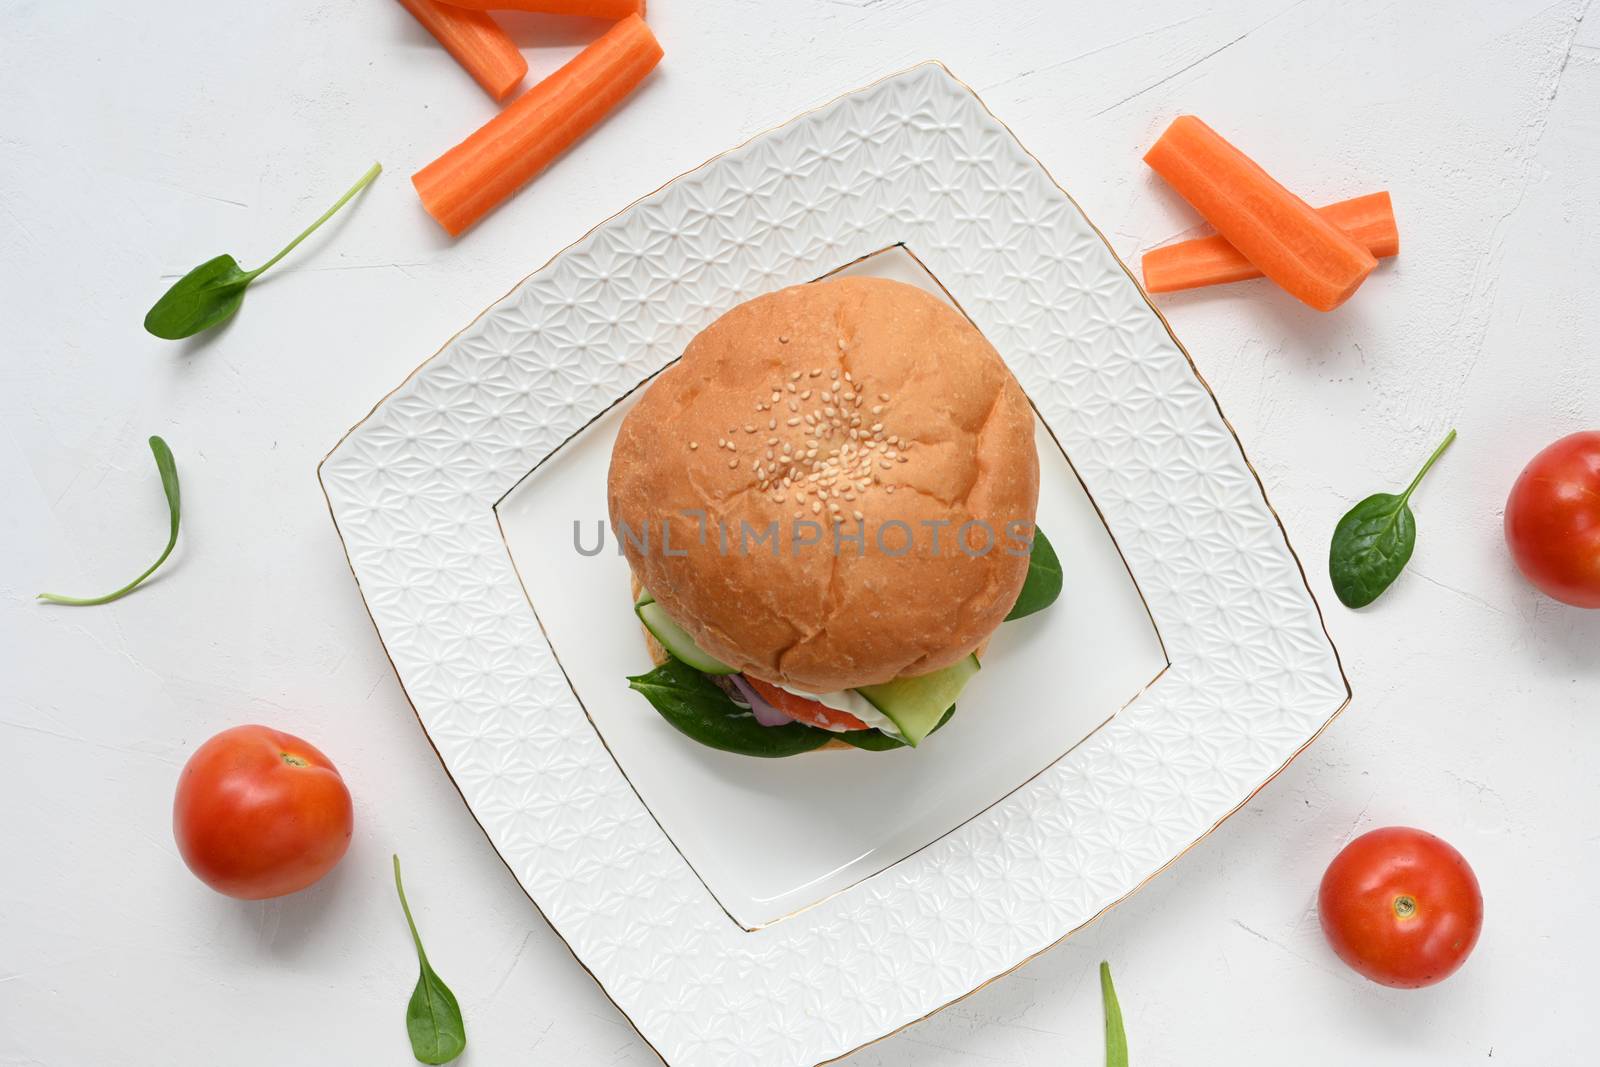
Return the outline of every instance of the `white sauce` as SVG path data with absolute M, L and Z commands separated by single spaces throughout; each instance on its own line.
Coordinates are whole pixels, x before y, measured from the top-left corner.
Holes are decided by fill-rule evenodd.
M 892 720 L 885 716 L 863 696 L 853 689 L 820 694 L 794 689 L 780 684 L 779 688 L 794 695 L 817 701 L 827 707 L 848 713 L 868 725 L 895 739 L 901 739 L 901 735 Z

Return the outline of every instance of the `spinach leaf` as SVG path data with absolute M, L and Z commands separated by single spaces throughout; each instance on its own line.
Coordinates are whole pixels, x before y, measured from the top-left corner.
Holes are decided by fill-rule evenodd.
M 1457 433 L 1452 429 L 1401 495 L 1379 493 L 1365 498 L 1342 517 L 1335 529 L 1330 546 L 1329 575 L 1336 595 L 1347 607 L 1358 608 L 1372 603 L 1395 581 L 1413 554 L 1416 537 L 1415 519 L 1408 502 L 1426 474 L 1455 439 Z
M 878 730 L 877 729 L 839 732 L 830 736 L 859 749 L 870 751 L 886 751 L 906 747 L 905 743 Z M 956 707 L 953 703 L 946 711 L 929 735 L 938 732 L 953 716 Z
M 167 443 L 160 436 L 152 436 L 147 440 L 155 459 L 170 513 L 170 526 L 169 539 L 165 548 L 155 562 L 135 579 L 114 592 L 98 597 L 83 598 L 47 593 L 37 594 L 37 599 L 56 604 L 75 606 L 88 606 L 104 604 L 117 600 L 131 592 L 141 584 L 165 562 L 175 547 L 179 533 L 181 513 L 180 487 L 174 457 Z
M 673 657 L 644 675 L 628 677 L 629 686 L 644 695 L 668 723 L 690 738 L 710 747 L 742 755 L 770 758 L 786 757 L 819 748 L 835 735 L 797 722 L 777 727 L 762 727 L 748 710 L 739 706 L 703 674 Z
M 427 958 L 407 902 L 401 878 L 400 862 L 396 853 L 393 858 L 395 884 L 416 949 L 420 965 L 420 975 L 407 1007 L 406 1024 L 414 1056 L 421 1063 L 433 1065 L 446 1064 L 461 1055 L 467 1045 L 464 1022 L 456 997 L 433 970 Z
M 1042 530 L 1035 527 L 1032 543 L 1027 577 L 1015 603 L 1005 621 L 1019 619 L 1049 607 L 1061 593 L 1063 585 L 1063 573 L 1058 557 Z
M 147 332 L 164 339 L 180 339 L 192 336 L 225 321 L 241 306 L 246 288 L 259 276 L 278 262 L 330 218 L 379 174 L 382 166 L 374 164 L 334 205 L 267 262 L 251 271 L 243 271 L 232 255 L 224 254 L 200 264 L 177 281 L 155 304 L 146 315 L 144 325 Z
M 1099 968 L 1105 1019 L 1106 1067 L 1128 1067 L 1129 1060 L 1127 1041 L 1120 1007 L 1112 981 L 1109 963 L 1102 961 Z

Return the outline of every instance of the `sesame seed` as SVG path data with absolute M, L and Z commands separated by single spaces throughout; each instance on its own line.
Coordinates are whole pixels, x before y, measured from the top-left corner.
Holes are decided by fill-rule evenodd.
M 844 338 L 838 338 L 837 345 L 840 351 L 846 350 L 847 344 Z
M 699 447 L 697 442 L 691 441 L 688 446 L 690 450 L 695 450 Z
M 817 495 L 820 500 L 828 500 L 828 494 L 826 489 L 820 488 L 817 491 Z
M 871 409 L 871 413 L 874 415 L 881 415 L 884 409 L 882 404 L 874 405 Z
M 864 513 L 858 509 L 852 512 L 854 519 L 859 522 L 864 520 Z
M 774 451 L 770 447 L 766 451 L 766 458 L 770 461 L 775 460 L 775 455 Z
M 836 380 L 839 376 L 839 371 L 836 367 L 830 371 L 830 378 L 834 379 Z M 843 341 L 841 340 L 840 344 L 842 349 L 843 345 Z
M 786 420 L 786 425 L 793 426 L 800 424 L 800 419 L 793 416 Z
M 729 427 L 727 432 L 731 436 L 737 433 L 737 426 Z
M 890 461 L 885 460 L 880 462 L 880 466 L 884 469 L 891 469 L 893 465 Z
M 779 335 L 778 342 L 782 344 L 786 344 L 790 341 L 788 335 Z
M 781 493 L 777 493 L 773 497 L 774 502 L 779 503 L 783 503 L 786 499 L 785 495 Z
M 802 401 L 810 398 L 812 394 L 812 389 L 807 389 L 799 392 L 799 397 Z
M 815 368 L 809 371 L 809 377 L 819 377 L 822 373 L 821 369 Z
M 736 468 L 738 464 L 737 458 L 733 458 L 728 461 L 728 467 L 731 469 Z
M 785 455 L 788 455 L 791 451 L 791 443 L 785 441 L 782 446 L 782 450 Z
M 788 407 L 791 412 L 797 412 L 799 409 L 798 402 L 792 399 L 788 403 Z
M 797 371 L 791 374 L 790 379 L 792 381 L 798 380 L 802 374 Z
M 886 493 L 893 493 L 895 489 L 895 485 L 889 484 L 891 485 L 885 485 L 884 488 Z
M 769 403 L 776 403 L 780 400 L 782 395 L 781 390 L 775 389 L 772 393 L 769 399 Z
M 791 382 L 787 383 L 785 387 L 786 391 L 790 393 L 795 393 L 797 388 L 792 380 Z
M 743 427 L 746 433 L 752 433 L 752 434 L 756 432 L 756 426 L 753 424 L 747 424 Z
M 820 512 L 822 507 L 821 503 L 817 501 L 813 501 L 811 505 L 811 510 L 814 514 Z
M 886 403 L 890 400 L 889 394 L 885 393 L 879 393 L 879 400 Z
M 835 379 L 830 386 L 830 390 L 834 392 L 839 392 L 841 389 L 841 383 Z
M 884 453 L 886 457 L 892 459 L 896 458 L 898 454 L 897 450 L 893 448 L 889 448 Z

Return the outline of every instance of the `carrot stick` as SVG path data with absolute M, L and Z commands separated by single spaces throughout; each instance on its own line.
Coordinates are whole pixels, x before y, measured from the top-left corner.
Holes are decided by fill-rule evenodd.
M 531 88 L 468 138 L 412 176 L 424 208 L 453 236 L 459 235 L 541 171 L 599 121 L 638 85 L 664 55 L 649 27 L 635 14 L 617 23 L 556 72 Z
M 1345 302 L 1377 264 L 1375 257 L 1276 181 L 1259 166 L 1195 116 L 1177 117 L 1143 159 L 1250 261 L 1292 295 L 1318 310 L 1329 311 Z
M 1147 252 L 1142 259 L 1145 288 L 1152 293 L 1171 292 L 1262 277 L 1262 272 L 1221 235 L 1183 241 Z M 1365 247 L 1375 258 L 1395 257 L 1399 250 L 1399 237 L 1389 193 L 1381 192 L 1334 203 L 1317 209 L 1318 214 Z
M 520 83 L 528 71 L 527 61 L 512 40 L 488 14 L 456 7 L 430 0 L 398 0 L 421 24 L 496 101 L 504 100 Z
M 492 10 L 514 10 L 564 15 L 586 16 L 610 20 L 621 20 L 632 14 L 645 16 L 646 0 L 446 0 L 446 2 L 465 8 L 487 11 Z

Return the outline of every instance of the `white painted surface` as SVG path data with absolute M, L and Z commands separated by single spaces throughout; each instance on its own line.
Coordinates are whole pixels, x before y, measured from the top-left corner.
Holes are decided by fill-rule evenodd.
M 1011 4 L 981 17 L 971 0 L 781 3 L 655 0 L 651 16 L 669 59 L 636 100 L 486 225 L 453 245 L 420 213 L 405 176 L 493 112 L 490 102 L 387 0 L 245 7 L 19 4 L 0 12 L 0 444 L 1 723 L 6 861 L 0 865 L 0 1064 L 409 1062 L 400 1018 L 415 968 L 388 882 L 387 852 L 400 850 L 431 956 L 464 1001 L 477 1064 L 656 1062 L 538 917 L 475 827 L 408 711 L 350 580 L 312 471 L 338 434 L 481 307 L 605 215 L 726 146 L 878 75 L 935 55 L 976 88 L 1130 259 L 1195 222 L 1137 157 L 1174 113 L 1199 112 L 1314 201 L 1391 188 L 1406 247 L 1341 311 L 1321 317 L 1260 283 L 1160 301 L 1236 426 L 1306 564 L 1357 692 L 1347 715 L 1255 801 L 1133 900 L 1015 975 L 850 1061 L 862 1065 L 1056 1064 L 1100 1056 L 1096 960 L 1114 961 L 1138 1062 L 1470 1063 L 1580 1063 L 1600 1037 L 1589 961 L 1600 945 L 1592 886 L 1600 871 L 1600 618 L 1542 600 L 1512 570 L 1498 534 L 1502 499 L 1521 464 L 1549 439 L 1600 423 L 1600 338 L 1592 293 L 1600 271 L 1600 17 L 1571 2 L 1139 4 Z M 287 901 L 246 906 L 210 894 L 173 854 L 167 816 L 176 772 L 197 743 L 238 721 L 264 721 L 311 738 L 336 758 L 356 794 L 358 831 L 349 857 L 325 883 Z M 1489 926 L 1467 970 L 1431 992 L 1390 993 L 1347 973 L 1323 947 L 1311 907 L 1318 875 L 1339 844 L 1361 829 L 1397 821 L 1432 828 L 1464 850 L 1485 884 Z M 258 263 L 377 158 L 390 168 L 360 204 L 261 284 L 236 322 L 208 340 L 172 346 L 146 337 L 137 323 L 168 277 L 221 250 Z M 1403 481 L 1450 424 L 1463 436 L 1417 501 L 1422 538 L 1412 569 L 1383 602 L 1358 614 L 1336 605 L 1322 566 L 1328 530 L 1355 498 Z M 159 545 L 164 513 L 143 438 L 159 431 L 174 445 L 185 477 L 185 540 L 167 573 L 111 608 L 55 611 L 26 602 L 36 589 L 97 590 L 138 569 Z M 514 19 L 537 77 L 594 32 L 576 20 Z

